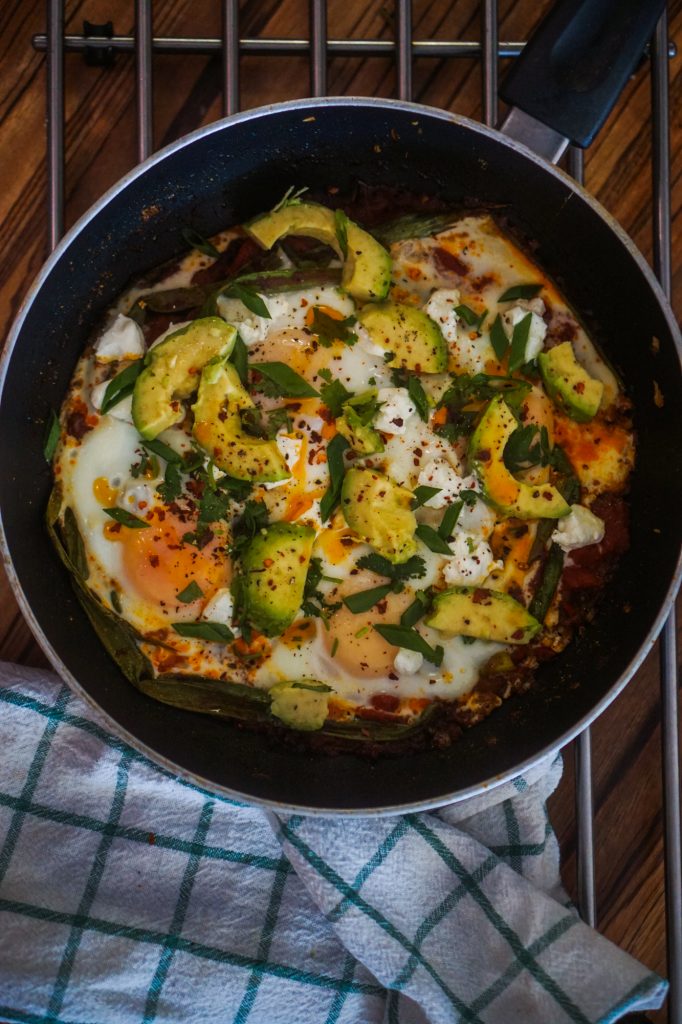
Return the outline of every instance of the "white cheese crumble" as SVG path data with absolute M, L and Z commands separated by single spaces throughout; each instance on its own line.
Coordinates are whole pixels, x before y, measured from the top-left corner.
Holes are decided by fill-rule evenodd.
M 445 459 L 434 459 L 427 462 L 420 471 L 418 478 L 418 485 L 439 488 L 439 492 L 424 503 L 425 507 L 437 509 L 443 508 L 456 499 L 460 491 L 467 486 L 464 480 Z
M 502 569 L 504 564 L 500 561 L 495 561 L 488 543 L 475 535 L 464 531 L 458 531 L 449 546 L 454 556 L 447 559 L 443 569 L 444 580 L 449 584 L 456 585 L 477 585 L 483 582 L 493 569 Z
M 117 500 L 117 504 L 121 507 L 138 515 L 148 510 L 155 504 L 153 489 L 147 483 L 135 483 L 129 485 L 122 491 Z
M 460 304 L 460 292 L 456 289 L 437 289 L 432 294 L 424 307 L 426 314 L 439 326 L 446 341 L 453 343 L 458 340 L 457 326 L 459 318 L 454 308 Z
M 232 620 L 234 612 L 234 604 L 232 595 L 229 588 L 220 588 L 216 592 L 209 600 L 206 604 L 201 614 L 201 618 L 207 621 L 219 623 L 232 627 Z
M 388 434 L 401 435 L 406 434 L 408 422 L 416 411 L 416 407 L 412 401 L 406 388 L 396 387 L 385 387 L 378 390 L 377 399 L 382 404 L 374 422 L 374 427 L 378 430 Z
M 394 668 L 399 675 L 414 675 L 421 669 L 423 662 L 423 655 L 419 652 L 401 648 L 397 653 L 394 660 Z
M 145 345 L 143 332 L 139 325 L 132 319 L 122 314 L 118 314 L 114 320 L 101 335 L 95 345 L 95 355 L 98 362 L 103 363 L 126 359 L 136 359 L 145 354 Z
M 117 419 L 131 424 L 133 423 L 132 410 L 132 395 L 129 395 L 119 401 L 116 405 L 109 409 L 108 414 Z M 110 381 L 105 381 L 96 385 L 91 389 L 90 398 L 91 403 L 96 411 L 100 412 L 104 398 L 105 393 L 109 385 Z
M 602 542 L 605 532 L 605 523 L 587 508 L 578 504 L 573 504 L 569 515 L 560 519 L 556 528 L 551 535 L 551 540 L 559 545 L 565 552 Z
M 530 313 L 531 319 L 529 331 L 524 352 L 524 362 L 528 362 L 536 358 L 543 349 L 547 330 L 547 326 L 541 315 L 519 303 L 502 313 L 502 318 L 508 335 L 511 340 L 514 327 Z M 542 306 L 544 311 L 544 302 Z

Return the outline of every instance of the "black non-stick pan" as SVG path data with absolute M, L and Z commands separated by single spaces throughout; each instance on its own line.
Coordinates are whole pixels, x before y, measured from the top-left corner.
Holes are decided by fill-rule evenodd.
M 579 186 L 516 139 L 450 114 L 410 104 L 360 98 L 291 102 L 248 112 L 208 126 L 161 151 L 125 177 L 65 237 L 30 290 L 9 339 L 2 362 L 0 484 L 4 555 L 21 607 L 50 661 L 76 692 L 105 713 L 112 730 L 157 761 L 215 791 L 255 801 L 324 812 L 381 812 L 439 805 L 508 778 L 574 736 L 613 699 L 644 659 L 661 627 L 679 581 L 682 492 L 682 388 L 679 332 L 649 266 L 614 222 Z M 536 244 L 536 259 L 557 281 L 621 375 L 634 403 L 639 450 L 630 498 L 632 540 L 594 620 L 561 655 L 543 666 L 530 693 L 513 699 L 450 748 L 370 761 L 359 757 L 304 754 L 274 745 L 268 736 L 242 730 L 233 723 L 177 710 L 148 699 L 125 681 L 94 635 L 44 531 L 43 516 L 52 478 L 41 452 L 47 410 L 61 405 L 75 362 L 100 314 L 132 277 L 176 255 L 183 247 L 180 229 L 189 224 L 206 235 L 272 206 L 289 184 L 351 191 L 357 181 L 435 195 L 453 206 L 471 198 L 503 208 Z M 513 111 L 505 129 L 556 158 L 564 137 L 587 145 L 643 50 L 662 6 L 634 0 L 559 3 L 508 81 L 502 96 L 526 112 Z

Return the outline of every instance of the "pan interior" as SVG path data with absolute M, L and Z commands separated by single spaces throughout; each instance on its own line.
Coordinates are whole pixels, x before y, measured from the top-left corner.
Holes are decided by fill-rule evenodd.
M 34 625 L 49 654 L 136 744 L 209 787 L 252 799 L 317 810 L 373 810 L 439 803 L 496 779 L 560 743 L 625 681 L 657 623 L 679 561 L 682 496 L 682 438 L 680 361 L 670 322 L 640 264 L 592 205 L 557 174 L 485 132 L 458 121 L 397 104 L 328 102 L 295 105 L 214 126 L 152 161 L 107 199 L 59 252 L 25 309 L 6 368 L 0 415 L 5 443 L 0 450 L 0 504 L 7 548 Z M 276 747 L 266 736 L 245 731 L 233 724 L 167 707 L 148 699 L 125 682 L 91 630 L 47 538 L 42 519 L 52 478 L 41 454 L 47 410 L 60 407 L 77 357 L 101 314 L 130 279 L 182 251 L 181 228 L 190 225 L 205 235 L 273 206 L 288 185 L 351 190 L 357 180 L 437 196 L 454 204 L 473 202 L 495 205 L 536 244 L 535 258 L 554 277 L 623 378 L 635 404 L 639 452 L 632 490 L 632 545 L 600 606 L 599 615 L 561 656 L 544 666 L 531 693 L 510 701 L 450 749 L 369 761 L 348 755 L 327 758 Z

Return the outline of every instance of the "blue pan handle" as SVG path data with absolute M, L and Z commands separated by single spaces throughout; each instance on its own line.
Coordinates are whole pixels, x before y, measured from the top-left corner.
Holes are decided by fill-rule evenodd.
M 605 121 L 627 81 L 639 62 L 665 7 L 665 0 L 559 0 L 531 37 L 522 54 L 514 63 L 499 91 L 502 99 L 574 144 L 584 148 L 589 145 Z

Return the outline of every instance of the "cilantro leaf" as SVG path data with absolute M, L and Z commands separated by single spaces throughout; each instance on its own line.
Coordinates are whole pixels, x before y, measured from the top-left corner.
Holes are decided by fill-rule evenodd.
M 330 382 L 323 384 L 320 388 L 320 394 L 323 402 L 329 409 L 333 417 L 336 418 L 342 414 L 342 408 L 345 403 L 353 397 L 353 393 L 347 390 L 340 380 L 336 379 L 330 380 Z M 325 372 L 321 370 L 320 375 Z
M 346 318 L 338 319 L 328 314 L 320 306 L 313 306 L 312 311 L 312 318 L 309 329 L 315 334 L 323 347 L 330 347 L 336 339 L 352 347 L 357 342 L 357 336 L 352 329 L 356 322 L 356 318 L 352 315 Z
M 550 461 L 551 453 L 548 432 L 545 426 L 539 427 L 535 424 L 519 425 L 510 436 L 505 447 L 503 455 L 504 463 L 511 473 L 515 473 L 533 466 L 546 466 Z

